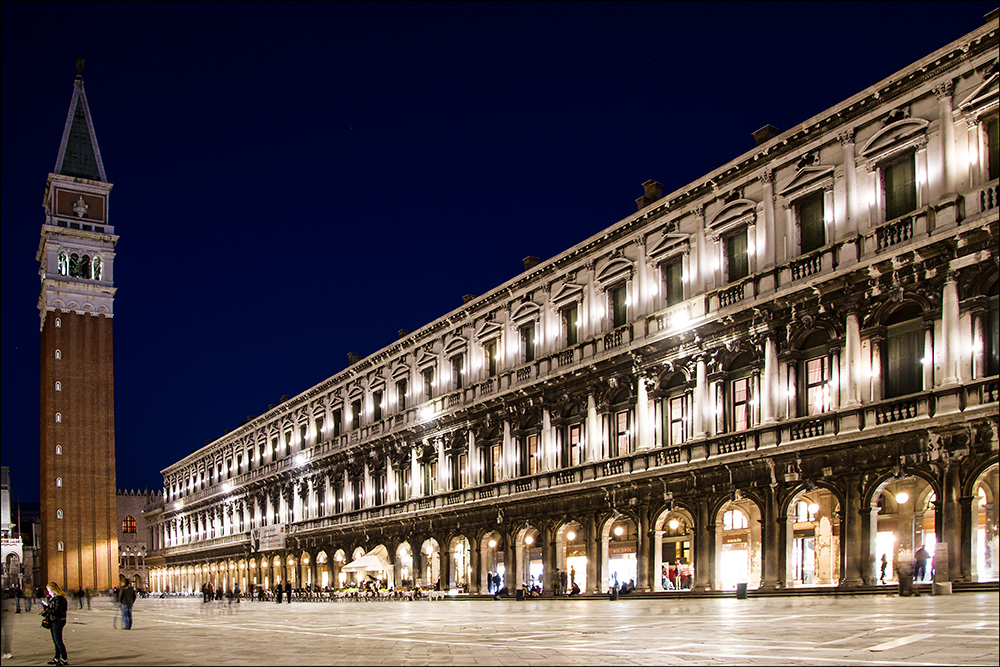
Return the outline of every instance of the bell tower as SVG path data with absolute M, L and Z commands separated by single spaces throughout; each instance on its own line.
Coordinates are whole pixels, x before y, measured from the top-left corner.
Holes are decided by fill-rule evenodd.
M 108 589 L 117 584 L 118 562 L 115 460 L 113 348 L 114 257 L 117 238 L 109 221 L 109 195 L 112 188 L 105 173 L 84 88 L 82 59 L 77 61 L 77 75 L 54 170 L 48 176 L 43 202 L 45 217 L 37 253 L 41 283 L 38 305 L 41 322 L 41 376 L 40 409 L 42 564 L 43 584 L 53 580 L 69 589 L 87 588 Z

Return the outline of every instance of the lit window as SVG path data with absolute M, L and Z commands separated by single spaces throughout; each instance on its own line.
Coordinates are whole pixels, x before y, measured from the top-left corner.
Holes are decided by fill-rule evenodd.
M 135 518 L 131 515 L 127 515 L 122 522 L 122 533 L 136 533 L 137 531 Z
M 567 427 L 566 432 L 566 447 L 564 457 L 564 465 L 569 466 L 577 466 L 582 464 L 582 424 L 572 424 Z
M 55 318 L 55 327 L 57 328 L 61 328 L 61 318 Z
M 57 361 L 61 359 L 61 350 L 57 349 L 54 352 L 54 357 Z
M 62 446 L 60 445 L 56 445 L 55 449 L 55 453 L 58 455 L 61 455 L 62 453 Z
M 61 477 L 57 477 L 56 480 L 56 486 L 58 487 L 62 487 L 63 483 L 62 484 L 62 479 Z
M 614 413 L 614 450 L 611 455 L 614 457 L 625 455 L 629 450 L 629 411 L 623 410 Z
M 60 381 L 56 381 L 55 384 L 55 391 L 60 391 L 62 390 L 62 386 Z
M 57 519 L 63 519 L 63 510 L 59 509 L 57 509 L 56 516 Z
M 61 423 L 62 419 L 61 413 L 56 413 L 55 416 L 55 422 L 57 423 Z
M 486 363 L 488 370 L 488 376 L 493 378 L 497 373 L 497 364 L 498 344 L 496 340 L 491 340 L 485 344 L 485 348 Z
M 723 520 L 723 530 L 738 530 L 748 528 L 749 523 L 746 515 L 741 511 L 737 509 L 733 509 L 724 513 Z
M 732 405 L 732 431 L 741 431 L 748 428 L 751 420 L 750 413 L 750 401 L 751 397 L 749 377 L 742 377 L 732 381 L 731 385 Z
M 830 365 L 829 357 L 825 355 L 805 360 L 805 375 L 806 397 L 805 414 L 811 415 L 824 413 L 830 410 L 831 406 Z
M 62 541 L 58 541 L 57 544 L 57 550 L 61 552 L 64 551 L 64 544 Z

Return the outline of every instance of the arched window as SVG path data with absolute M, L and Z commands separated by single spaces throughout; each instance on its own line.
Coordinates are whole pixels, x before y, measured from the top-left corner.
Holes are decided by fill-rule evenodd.
M 102 262 L 99 257 L 94 257 L 92 260 L 92 275 L 93 279 L 98 281 L 102 280 L 102 275 L 103 271 Z
M 54 324 L 56 328 L 61 328 L 61 318 L 55 318 Z
M 122 533 L 136 533 L 137 531 L 135 518 L 131 515 L 127 515 L 122 522 Z
M 57 544 L 57 550 L 61 552 L 64 551 L 64 544 L 62 541 L 58 541 Z
M 63 276 L 68 275 L 69 271 L 69 258 L 65 252 L 60 252 L 58 256 L 57 265 L 57 270 L 58 274 Z
M 55 453 L 58 455 L 61 455 L 62 453 L 62 446 L 60 445 L 56 445 L 55 449 Z
M 54 352 L 54 357 L 57 361 L 61 359 L 61 350 L 57 349 Z
M 63 519 L 63 510 L 59 509 L 57 509 L 56 515 L 57 519 Z
M 61 477 L 57 477 L 56 480 L 56 486 L 58 487 L 62 487 L 62 479 Z
M 62 386 L 60 381 L 56 381 L 55 384 L 55 391 L 60 391 L 62 390 Z
M 724 513 L 723 520 L 723 526 L 724 530 L 735 530 L 748 528 L 749 523 L 746 515 L 740 509 L 732 509 Z
M 62 419 L 61 413 L 56 413 L 55 415 L 55 419 L 56 423 L 61 423 Z

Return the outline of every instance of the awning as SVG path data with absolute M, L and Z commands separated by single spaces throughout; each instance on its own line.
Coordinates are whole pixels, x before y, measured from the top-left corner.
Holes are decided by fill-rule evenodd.
M 341 571 L 349 572 L 360 571 L 385 571 L 393 569 L 386 559 L 386 549 L 380 546 L 357 559 L 342 567 Z

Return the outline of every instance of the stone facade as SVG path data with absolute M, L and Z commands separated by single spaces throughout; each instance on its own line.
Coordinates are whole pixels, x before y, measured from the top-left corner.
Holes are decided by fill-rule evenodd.
M 118 562 L 115 499 L 113 349 L 114 249 L 118 238 L 108 223 L 108 198 L 112 185 L 106 181 L 81 76 L 77 76 L 54 172 L 49 175 L 44 200 L 46 216 L 36 257 L 42 282 L 38 303 L 41 319 L 41 376 L 40 417 L 42 537 L 41 574 L 43 581 L 55 581 L 67 589 L 108 589 L 117 584 Z
M 552 592 L 561 570 L 592 595 L 630 578 L 643 591 L 837 585 L 848 588 L 879 582 L 883 554 L 889 580 L 924 544 L 934 555 L 934 576 L 941 581 L 996 579 L 998 396 L 997 20 L 782 134 L 762 132 L 758 147 L 673 193 L 650 180 L 634 214 L 548 261 L 525 260 L 525 273 L 385 347 L 164 469 L 165 495 L 148 513 L 152 590 L 194 591 L 204 583 L 336 585 L 355 577 L 340 568 L 368 552 L 388 562 L 374 573 L 397 586 L 432 585 L 478 593 L 491 589 L 491 573 L 501 571 L 508 586 L 537 583 Z
M 119 574 L 128 578 L 136 590 L 149 590 L 149 572 L 146 560 L 149 550 L 149 532 L 145 516 L 145 508 L 152 501 L 162 496 L 162 491 L 150 490 L 117 489 L 117 500 L 119 567 Z

